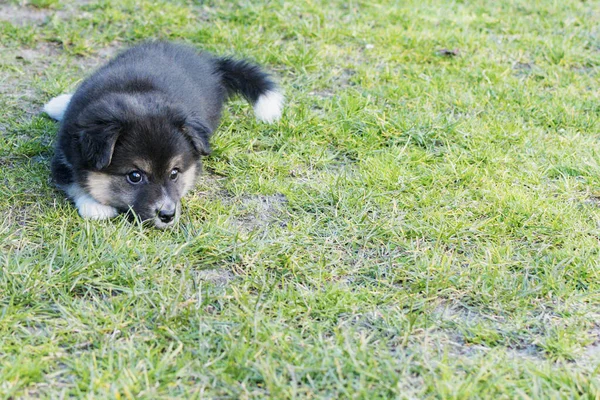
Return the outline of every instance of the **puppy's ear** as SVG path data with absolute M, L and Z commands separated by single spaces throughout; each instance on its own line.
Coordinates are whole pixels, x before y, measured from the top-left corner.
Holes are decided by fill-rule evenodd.
M 199 119 L 195 117 L 188 117 L 182 125 L 181 130 L 191 143 L 194 148 L 199 155 L 205 156 L 210 154 L 211 150 L 209 142 L 209 139 L 212 133 L 211 129 Z
M 123 126 L 122 115 L 123 106 L 113 101 L 100 101 L 92 104 L 82 111 L 77 122 L 80 149 L 81 155 L 85 165 L 94 169 L 100 170 L 110 165 L 115 145 Z
M 80 141 L 81 154 L 86 164 L 95 169 L 100 170 L 109 166 L 111 161 L 115 145 L 120 131 L 120 127 L 111 123 L 112 124 L 99 124 L 94 127 L 89 127 L 80 131 L 79 141 Z

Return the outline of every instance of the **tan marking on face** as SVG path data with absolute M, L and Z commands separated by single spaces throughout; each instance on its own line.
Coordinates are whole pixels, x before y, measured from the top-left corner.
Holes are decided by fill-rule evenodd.
M 196 165 L 192 165 L 190 168 L 185 171 L 180 173 L 180 178 L 182 187 L 181 198 L 191 189 L 195 186 L 197 174 L 196 173 L 196 169 L 197 169 Z
M 170 170 L 171 170 L 178 167 L 182 164 L 183 164 L 183 158 L 180 156 L 175 156 L 171 161 L 170 166 Z
M 112 196 L 110 187 L 112 179 L 111 175 L 106 174 L 98 172 L 89 172 L 87 179 L 87 188 L 90 194 L 94 199 L 103 204 L 110 204 L 112 201 Z
M 152 164 L 147 161 L 148 160 L 142 159 L 134 159 L 133 162 L 134 165 L 148 175 L 152 175 Z

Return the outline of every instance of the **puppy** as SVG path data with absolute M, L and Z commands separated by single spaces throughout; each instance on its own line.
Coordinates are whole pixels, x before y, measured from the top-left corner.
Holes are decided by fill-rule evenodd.
M 269 123 L 278 120 L 282 112 L 284 98 L 273 80 L 259 67 L 248 62 L 216 57 L 186 46 L 164 42 L 153 42 L 136 46 L 122 53 L 82 82 L 74 94 L 58 96 L 45 105 L 44 110 L 49 116 L 61 122 L 51 167 L 53 179 L 74 203 L 83 218 L 105 219 L 130 211 L 143 221 L 147 221 L 159 228 L 165 228 L 174 224 L 181 212 L 180 200 L 194 185 L 201 166 L 200 157 L 211 153 L 209 139 L 219 123 L 223 104 L 231 94 L 240 94 L 252 103 L 257 119 Z

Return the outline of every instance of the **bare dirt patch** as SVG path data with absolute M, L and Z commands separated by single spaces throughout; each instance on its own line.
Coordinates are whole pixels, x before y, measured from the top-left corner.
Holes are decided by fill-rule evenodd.
M 599 207 L 600 207 L 600 196 L 596 195 L 590 195 L 586 200 L 585 198 L 584 203 L 592 206 Z
M 501 316 L 484 314 L 478 310 L 468 308 L 462 305 L 444 302 L 436 307 L 433 313 L 435 317 L 443 321 L 456 321 L 458 320 L 462 322 L 473 323 L 484 321 L 503 322 L 504 318 Z
M 35 48 L 20 48 L 16 49 L 0 48 L 0 61 L 8 70 L 0 80 L 0 95 L 4 96 L 5 107 L 24 111 L 26 115 L 32 116 L 38 114 L 41 110 L 41 106 L 46 99 L 40 93 L 39 86 L 45 83 L 47 71 L 52 68 L 59 68 L 78 69 L 77 74 L 84 78 L 89 75 L 90 71 L 100 66 L 117 53 L 122 46 L 117 43 L 98 49 L 94 55 L 86 57 L 67 58 L 59 44 L 46 42 L 38 42 Z
M 209 171 L 204 171 L 199 177 L 196 183 L 196 186 L 193 193 L 203 198 L 216 199 L 232 199 L 233 195 L 224 188 L 224 182 L 226 178 L 212 173 Z
M 213 200 L 218 200 L 227 205 L 232 207 L 232 214 L 228 222 L 237 230 L 246 233 L 267 229 L 275 224 L 282 226 L 286 226 L 286 218 L 283 212 L 288 199 L 283 194 L 263 195 L 247 195 L 237 196 L 228 191 L 223 184 L 226 178 L 209 172 L 204 172 L 199 178 L 195 189 L 193 195 L 206 199 Z
M 210 283 L 216 286 L 225 286 L 229 284 L 235 277 L 234 273 L 228 269 L 210 269 L 206 270 L 201 270 L 196 272 L 195 275 L 197 281 Z
M 41 24 L 53 15 L 59 15 L 64 13 L 64 11 L 60 10 L 45 9 L 33 7 L 14 5 L 16 4 L 0 4 L 0 21 L 7 21 L 14 25 L 21 25 L 19 26 L 34 24 Z
M 268 228 L 271 224 L 276 223 L 284 226 L 285 222 L 282 218 L 282 207 L 288 201 L 283 194 L 276 194 L 274 195 L 262 195 L 246 196 L 242 198 L 239 204 L 240 213 L 231 221 L 233 225 L 242 230 L 248 232 Z
M 40 78 L 48 65 L 59 53 L 58 48 L 54 45 L 42 42 L 34 49 L 21 48 L 17 49 L 0 48 L 0 63 L 2 63 L 6 70 L 2 80 L 0 77 L 0 94 L 3 98 L 5 108 L 14 108 L 23 111 L 31 116 L 39 111 L 39 102 L 35 100 L 38 96 L 33 83 L 35 80 Z
M 54 17 L 62 18 L 66 18 L 72 15 L 79 10 L 79 6 L 91 3 L 91 0 L 73 0 L 61 2 L 62 6 L 58 8 L 48 7 L 50 8 L 37 7 L 27 4 L 5 4 L 4 0 L 0 6 L 0 21 L 5 21 L 17 26 L 34 25 L 42 25 L 50 19 Z
M 499 343 L 493 346 L 473 343 L 465 337 L 463 333 L 451 328 L 444 328 L 443 331 L 448 341 L 447 343 L 453 352 L 463 355 L 468 355 L 478 351 L 486 351 L 496 346 L 505 347 L 508 356 L 512 358 L 532 360 L 542 360 L 543 358 L 540 353 L 538 347 L 524 338 L 513 338 L 512 343 Z M 484 314 L 477 310 L 470 309 L 456 304 L 442 303 L 436 307 L 433 313 L 434 317 L 440 320 L 442 324 L 448 323 L 468 326 L 486 322 L 491 322 L 501 324 L 506 322 L 504 317 L 496 315 Z
M 586 365 L 597 365 L 600 361 L 600 325 L 597 324 L 589 333 L 592 339 L 592 341 L 589 345 L 585 347 L 583 353 L 577 360 L 580 363 Z
M 536 68 L 535 64 L 527 62 L 523 62 L 517 61 L 512 64 L 513 75 L 517 77 L 525 77 L 531 74 L 534 69 Z

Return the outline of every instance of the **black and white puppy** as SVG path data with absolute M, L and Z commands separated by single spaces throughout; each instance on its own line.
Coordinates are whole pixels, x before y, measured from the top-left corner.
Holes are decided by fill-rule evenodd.
M 252 103 L 257 119 L 269 123 L 278 120 L 281 115 L 284 97 L 266 72 L 248 62 L 216 57 L 186 46 L 164 42 L 153 42 L 136 46 L 122 53 L 82 82 L 74 94 L 61 95 L 51 100 L 43 109 L 47 114 L 61 123 L 51 169 L 54 181 L 74 203 L 82 217 L 94 219 L 110 218 L 122 213 L 131 211 L 143 221 L 148 221 L 158 228 L 168 227 L 176 221 L 180 213 L 180 200 L 194 185 L 200 169 L 200 156 L 210 154 L 209 139 L 219 123 L 223 104 L 231 94 L 240 94 Z

